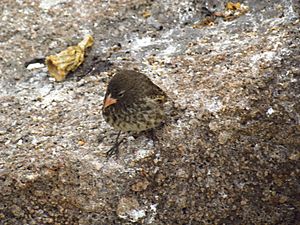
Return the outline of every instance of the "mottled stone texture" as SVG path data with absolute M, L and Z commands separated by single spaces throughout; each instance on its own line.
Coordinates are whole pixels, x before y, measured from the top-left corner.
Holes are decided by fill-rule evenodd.
M 300 92 L 300 25 L 299 14 L 300 2 L 295 0 L 253 1 L 240 1 L 250 9 L 247 13 L 227 21 L 218 16 L 209 26 L 199 26 L 208 12 L 203 7 L 215 12 L 225 12 L 225 1 L 166 0 L 162 1 L 138 0 L 109 1 L 25 0 L 2 0 L 0 8 L 0 224 L 151 224 L 155 225 L 196 224 L 296 224 L 300 222 L 299 210 Z M 116 132 L 105 123 L 101 114 L 102 101 L 107 83 L 115 68 L 137 69 L 146 74 L 173 99 L 176 110 L 171 112 L 166 125 L 156 131 L 157 141 L 153 142 L 147 135 L 122 134 L 126 138 L 118 158 L 105 159 L 105 153 L 112 145 Z M 58 83 L 50 79 L 45 68 L 29 70 L 24 67 L 24 63 L 32 59 L 56 53 L 79 42 L 89 32 L 95 39 L 95 44 L 89 52 L 83 65 L 63 82 Z

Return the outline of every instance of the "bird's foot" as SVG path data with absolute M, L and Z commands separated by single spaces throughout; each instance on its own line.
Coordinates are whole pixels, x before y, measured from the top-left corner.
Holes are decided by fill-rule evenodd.
M 155 146 L 156 141 L 157 142 L 159 142 L 159 139 L 157 135 L 156 134 L 155 130 L 154 129 L 150 129 L 150 131 L 149 129 L 147 135 L 151 140 L 152 138 L 152 140 Z
M 120 141 L 115 143 L 112 147 L 111 149 L 106 152 L 106 157 L 109 158 L 115 155 L 117 156 L 115 157 L 118 157 L 119 151 L 119 146 L 123 141 L 124 139 Z

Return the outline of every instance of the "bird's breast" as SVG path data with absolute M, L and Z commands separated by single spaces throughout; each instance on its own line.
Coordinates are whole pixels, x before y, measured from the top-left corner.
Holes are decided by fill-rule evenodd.
M 110 107 L 104 110 L 103 111 L 103 115 L 106 121 L 117 130 L 126 131 L 139 132 L 156 127 L 163 121 L 165 116 L 162 105 L 159 104 L 151 99 L 143 99 L 143 100 L 129 105 L 125 105 L 118 107 Z

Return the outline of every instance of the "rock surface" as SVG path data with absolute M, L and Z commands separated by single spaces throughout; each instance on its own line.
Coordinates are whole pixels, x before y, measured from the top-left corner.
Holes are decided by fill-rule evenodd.
M 300 91 L 300 38 L 299 1 L 294 0 L 254 1 L 242 1 L 250 9 L 246 13 L 228 20 L 214 16 L 208 25 L 201 23 L 207 14 L 203 7 L 212 12 L 225 12 L 225 1 L 166 0 L 162 1 L 140 0 L 108 1 L 30 0 L 2 0 L 1 10 L 0 58 L 0 224 L 207 224 L 295 224 L 300 221 L 299 211 Z M 105 123 L 101 114 L 102 101 L 107 83 L 115 68 L 138 69 L 146 74 L 174 100 L 177 112 L 164 127 L 156 131 L 159 140 L 155 143 L 143 134 L 137 137 L 123 134 L 126 140 L 122 146 L 119 158 L 106 159 L 104 154 L 112 145 L 116 132 Z M 96 40 L 83 65 L 63 82 L 58 83 L 50 79 L 45 68 L 27 69 L 23 65 L 30 60 L 59 52 L 68 46 L 78 43 L 86 33 L 92 34 Z

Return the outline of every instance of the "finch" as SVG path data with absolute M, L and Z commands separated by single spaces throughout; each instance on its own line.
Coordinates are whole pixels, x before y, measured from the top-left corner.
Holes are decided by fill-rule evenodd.
M 108 85 L 103 104 L 102 112 L 105 120 L 109 124 L 114 128 L 119 131 L 114 145 L 107 153 L 108 157 L 118 153 L 118 148 L 122 141 L 118 140 L 121 132 L 132 132 L 137 133 L 151 129 L 159 126 L 165 119 L 164 104 L 167 100 L 167 96 L 163 90 L 156 85 L 145 75 L 135 71 L 127 70 L 123 70 L 116 73 L 110 81 Z

